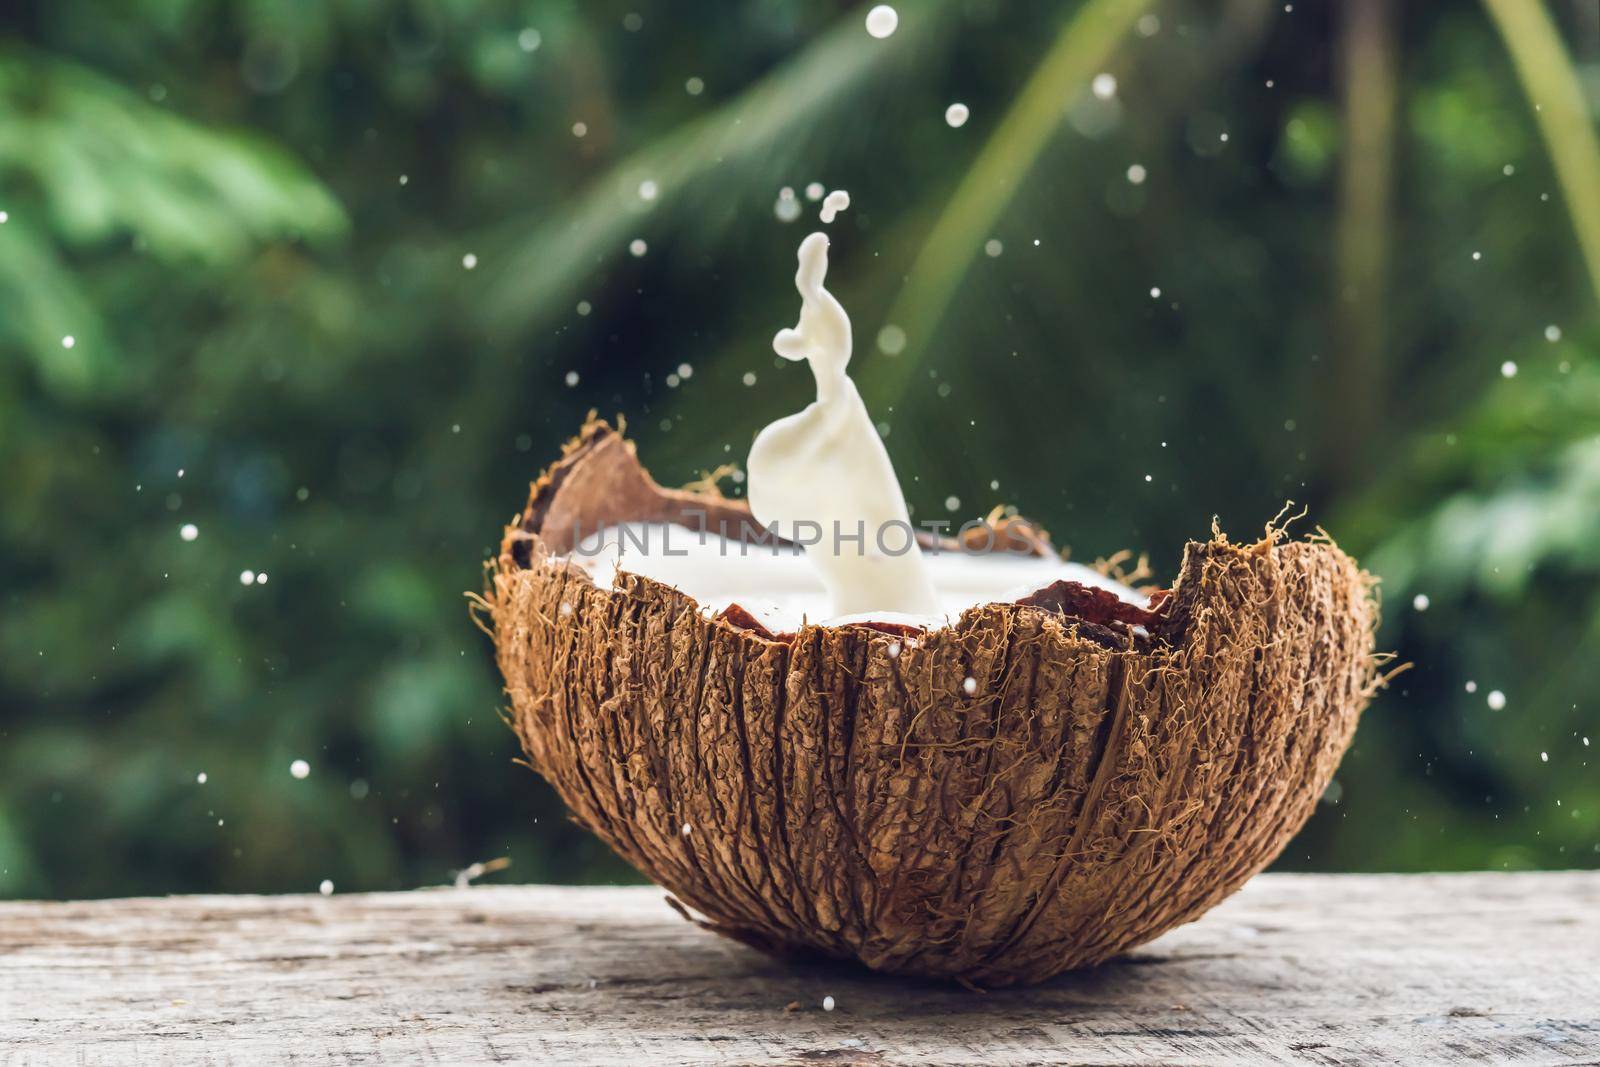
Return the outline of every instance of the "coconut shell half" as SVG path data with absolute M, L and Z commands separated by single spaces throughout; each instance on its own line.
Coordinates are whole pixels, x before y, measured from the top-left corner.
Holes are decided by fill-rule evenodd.
M 708 928 L 773 953 L 822 953 L 893 973 L 951 978 L 987 987 L 1034 981 L 1106 960 L 1204 913 L 1274 859 L 1314 810 L 1378 681 L 1373 580 L 1329 540 L 1188 543 L 1176 584 L 1147 611 L 1114 605 L 1068 581 L 1023 601 L 975 607 L 947 628 L 918 632 L 849 624 L 774 635 L 732 614 L 708 618 L 688 594 L 625 572 L 607 589 L 565 559 L 572 530 L 628 520 L 677 521 L 687 512 L 736 523 L 751 521 L 741 502 L 655 486 L 619 433 L 593 420 L 533 486 L 529 504 L 507 532 L 484 599 L 510 703 L 508 717 L 532 766 L 555 787 L 576 818 L 645 875 L 699 913 Z

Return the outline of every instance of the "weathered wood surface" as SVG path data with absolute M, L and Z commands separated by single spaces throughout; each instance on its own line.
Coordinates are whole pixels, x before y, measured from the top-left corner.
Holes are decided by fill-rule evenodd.
M 1209 915 L 1118 962 L 1030 989 L 986 993 L 879 977 L 842 966 L 778 962 L 689 926 L 651 889 L 481 888 L 354 896 L 216 897 L 0 904 L 0 1064 L 557 1062 L 574 1064 L 827 1063 L 1339 1064 L 1600 1063 L 1600 872 L 1548 874 L 1416 876 L 1262 876 Z

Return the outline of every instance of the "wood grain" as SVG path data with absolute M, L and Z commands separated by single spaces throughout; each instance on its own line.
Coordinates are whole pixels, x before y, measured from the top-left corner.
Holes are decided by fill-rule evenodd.
M 980 993 L 946 985 L 886 978 L 839 965 L 782 963 L 698 930 L 673 914 L 657 889 L 516 887 L 323 897 L 215 897 L 0 904 L 0 1064 L 259 1063 L 313 1064 L 550 1062 L 607 1065 L 791 1063 L 862 1064 L 1600 1063 L 1600 872 L 1415 876 L 1262 876 L 1201 920 L 1093 972 L 1066 975 L 1039 987 Z

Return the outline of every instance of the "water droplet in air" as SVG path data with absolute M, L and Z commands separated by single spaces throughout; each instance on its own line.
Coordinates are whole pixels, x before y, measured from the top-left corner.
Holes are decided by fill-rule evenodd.
M 520 31 L 517 39 L 519 48 L 523 51 L 530 53 L 537 50 L 542 42 L 542 36 L 538 30 L 531 27 L 527 27 Z
M 698 96 L 704 91 L 705 85 L 702 79 L 698 77 L 689 77 L 685 83 L 685 91 L 692 96 Z
M 1108 100 L 1115 96 L 1117 91 L 1117 79 L 1111 73 L 1102 73 L 1095 76 L 1091 84 L 1093 95 L 1102 100 Z
M 959 128 L 966 123 L 970 115 L 969 108 L 965 104 L 957 102 L 949 105 L 945 113 L 945 120 L 950 127 Z
M 1491 710 L 1498 711 L 1502 710 L 1506 707 L 1507 699 L 1504 693 L 1499 690 L 1494 690 L 1487 694 L 1486 701 L 1487 705 Z
M 1127 180 L 1132 184 L 1139 185 L 1145 181 L 1147 176 L 1147 172 L 1145 167 L 1137 163 L 1129 166 L 1126 173 Z
M 1516 363 L 1508 360 L 1502 363 L 1500 370 L 1503 377 L 1508 378 L 1514 377 L 1518 371 L 1518 367 Z
M 1004 247 L 1002 241 L 992 238 L 985 243 L 984 250 L 986 254 L 991 258 L 997 258 L 1003 253 Z
M 886 324 L 878 333 L 876 340 L 878 349 L 888 355 L 897 355 L 904 351 L 907 341 L 907 336 L 902 328 L 893 324 Z
M 579 384 L 580 378 L 579 374 L 574 370 L 569 370 L 566 374 L 564 379 L 565 383 L 568 387 L 574 387 Z
M 239 580 L 242 585 L 249 585 L 254 584 L 255 578 L 255 574 L 252 570 L 246 569 L 241 572 L 239 576 Z
M 757 376 L 752 372 L 745 372 L 742 377 L 742 382 L 745 386 L 750 387 L 754 386 L 757 381 Z
M 944 504 L 947 511 L 955 512 L 960 506 L 960 499 L 952 494 L 945 499 Z
M 796 220 L 800 217 L 802 210 L 800 203 L 795 197 L 793 189 L 789 187 L 785 187 L 780 190 L 774 206 L 774 215 L 782 222 L 788 223 Z
M 1414 610 L 1421 612 L 1426 611 L 1430 605 L 1430 598 L 1425 594 L 1418 593 L 1413 599 L 1413 604 Z
M 811 182 L 805 188 L 805 195 L 808 200 L 813 202 L 820 201 L 825 193 L 825 186 L 820 182 Z
M 290 766 L 290 772 L 292 776 L 297 779 L 303 779 L 307 778 L 310 772 L 310 765 L 305 759 L 295 759 Z
M 647 202 L 654 201 L 657 197 L 659 193 L 659 186 L 654 180 L 646 179 L 640 182 L 638 189 L 638 194 L 641 199 Z
M 472 253 L 467 253 L 462 258 L 462 264 L 463 268 L 469 271 L 475 269 L 478 263 L 478 259 L 476 255 Z
M 66 335 L 61 340 L 61 346 L 65 349 L 72 349 L 76 343 L 74 335 Z
M 1161 289 L 1158 287 L 1152 287 L 1149 291 L 1150 298 L 1159 299 L 1161 295 Z
M 865 24 L 868 32 L 873 38 L 883 39 L 888 37 L 894 33 L 898 25 L 898 13 L 893 7 L 885 4 L 881 4 L 871 8 L 866 17 Z
M 1559 341 L 1562 336 L 1562 332 L 1559 326 L 1553 324 L 1547 326 L 1544 331 L 1544 336 L 1546 340 L 1553 343 Z
M 636 238 L 629 243 L 629 253 L 635 257 L 643 257 L 648 250 L 648 244 L 642 239 Z
M 1476 682 L 1473 680 L 1468 680 L 1464 687 L 1466 692 L 1470 694 L 1476 692 L 1478 687 Z
M 202 771 L 197 774 L 196 779 L 197 783 L 202 785 L 207 783 L 208 779 L 207 773 Z
M 198 536 L 198 527 L 194 524 L 190 523 L 183 525 L 180 529 L 180 536 L 183 541 L 188 542 L 194 541 Z

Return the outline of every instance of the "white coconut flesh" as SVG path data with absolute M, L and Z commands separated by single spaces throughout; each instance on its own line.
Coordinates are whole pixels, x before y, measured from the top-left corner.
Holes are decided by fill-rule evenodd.
M 1149 598 L 1086 566 L 1052 557 L 1003 552 L 927 551 L 922 554 L 935 588 L 938 612 L 916 615 L 882 610 L 830 617 L 830 598 L 815 567 L 800 548 L 784 544 L 754 545 L 673 524 L 632 523 L 605 528 L 584 538 L 570 556 L 601 588 L 612 588 L 620 571 L 649 578 L 689 595 L 709 617 L 737 605 L 774 633 L 795 632 L 804 625 L 838 626 L 866 622 L 892 623 L 934 630 L 953 623 L 969 608 L 992 603 L 1013 603 L 1062 579 L 1110 591 L 1125 602 L 1144 609 Z

